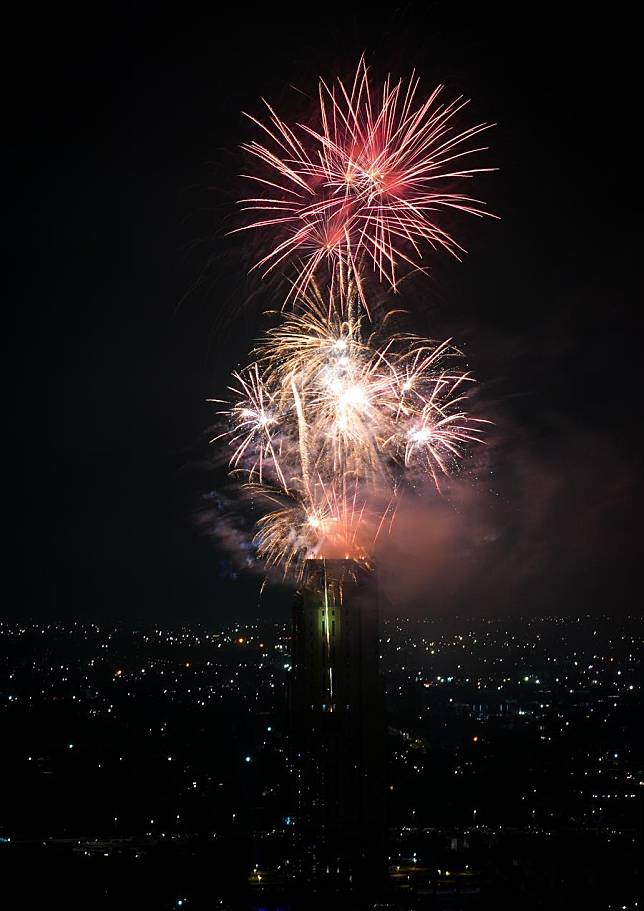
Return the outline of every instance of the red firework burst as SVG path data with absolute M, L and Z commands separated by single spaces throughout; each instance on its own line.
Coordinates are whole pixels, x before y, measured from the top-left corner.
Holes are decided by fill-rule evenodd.
M 257 213 L 252 221 L 238 230 L 273 228 L 275 240 L 266 254 L 253 266 L 266 275 L 287 261 L 295 270 L 292 294 L 302 294 L 323 263 L 348 265 L 358 282 L 366 264 L 371 263 L 372 271 L 395 290 L 400 267 L 419 268 L 426 243 L 434 250 L 443 248 L 458 259 L 464 250 L 445 225 L 446 212 L 463 212 L 478 216 L 489 215 L 483 202 L 454 189 L 478 173 L 496 169 L 467 167 L 469 157 L 485 150 L 472 140 L 493 125 L 484 122 L 461 131 L 457 126 L 458 116 L 468 102 L 460 96 L 448 104 L 440 101 L 444 86 L 438 86 L 424 102 L 417 101 L 419 80 L 413 72 L 408 81 L 387 79 L 379 88 L 373 85 L 363 58 L 348 89 L 340 78 L 331 86 L 320 79 L 318 123 L 288 126 L 267 103 L 268 123 L 250 117 L 269 139 L 247 143 L 242 147 L 263 165 L 261 173 L 244 175 L 260 188 L 261 194 L 241 201 L 244 210 Z

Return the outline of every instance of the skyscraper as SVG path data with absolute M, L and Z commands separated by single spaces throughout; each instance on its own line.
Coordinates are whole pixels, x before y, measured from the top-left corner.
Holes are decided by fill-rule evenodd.
M 354 560 L 310 559 L 306 565 L 302 586 L 294 607 L 292 681 L 290 695 L 290 762 L 293 780 L 296 864 L 302 876 L 321 879 L 327 876 L 353 883 L 372 876 L 382 865 L 384 835 L 384 711 L 383 688 L 379 673 L 378 589 L 375 575 Z

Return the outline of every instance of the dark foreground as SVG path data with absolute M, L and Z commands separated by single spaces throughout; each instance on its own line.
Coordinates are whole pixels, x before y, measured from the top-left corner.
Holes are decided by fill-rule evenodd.
M 388 835 L 383 870 L 351 888 L 330 870 L 315 883 L 295 883 L 289 869 L 297 830 L 290 812 L 286 751 L 285 695 L 290 667 L 288 629 L 270 624 L 231 629 L 131 630 L 80 625 L 4 624 L 1 629 L 0 726 L 3 771 L 0 798 L 0 864 L 4 908 L 277 910 L 326 908 L 455 909 L 576 908 L 636 910 L 641 887 L 644 764 L 639 736 L 641 620 L 613 621 L 584 618 L 502 621 L 389 621 L 383 626 L 382 669 L 388 692 Z

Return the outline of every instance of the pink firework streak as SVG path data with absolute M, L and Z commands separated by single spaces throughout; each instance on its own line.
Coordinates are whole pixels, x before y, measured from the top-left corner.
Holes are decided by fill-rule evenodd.
M 493 125 L 485 122 L 461 131 L 454 124 L 468 101 L 460 97 L 445 105 L 439 99 L 444 86 L 438 86 L 425 102 L 417 102 L 418 77 L 413 73 L 407 82 L 386 79 L 381 88 L 372 87 L 365 61 L 361 59 L 349 90 L 340 79 L 330 86 L 319 80 L 319 125 L 299 124 L 290 128 L 266 102 L 269 123 L 250 117 L 270 140 L 264 145 L 254 140 L 242 147 L 263 164 L 262 174 L 244 174 L 260 188 L 263 194 L 241 200 L 242 210 L 257 213 L 254 221 L 236 230 L 274 229 L 275 243 L 255 265 L 266 276 L 286 262 L 296 268 L 288 300 L 304 292 L 323 264 L 328 263 L 333 277 L 338 263 L 350 269 L 359 288 L 364 264 L 369 262 L 379 279 L 396 290 L 399 267 L 420 269 L 424 245 L 445 250 L 459 259 L 465 248 L 438 222 L 449 211 L 489 216 L 484 203 L 465 194 L 452 192 L 456 183 L 495 168 L 464 168 L 464 160 L 487 149 L 472 140 Z

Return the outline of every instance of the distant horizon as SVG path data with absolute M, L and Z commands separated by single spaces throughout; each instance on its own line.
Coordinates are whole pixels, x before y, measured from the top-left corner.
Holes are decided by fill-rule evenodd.
M 384 623 L 400 622 L 425 623 L 440 623 L 455 621 L 466 623 L 541 622 L 579 622 L 584 621 L 609 622 L 644 622 L 644 613 L 624 614 L 617 617 L 612 614 L 537 614 L 527 615 L 523 614 L 485 615 L 448 614 L 419 617 L 407 615 L 384 615 L 380 612 L 380 620 Z M 147 628 L 180 629 L 205 628 L 209 626 L 207 621 L 196 619 L 183 621 L 175 625 L 151 619 L 121 618 L 115 617 L 102 620 L 87 618 L 39 618 L 30 616 L 0 618 L 0 629 L 3 625 L 12 626 L 23 624 L 46 627 L 59 625 L 63 627 L 75 625 L 93 627 L 106 626 L 132 628 Z M 229 629 L 237 627 L 249 628 L 256 625 L 288 626 L 291 618 L 254 617 L 245 619 L 230 619 L 220 629 Z

